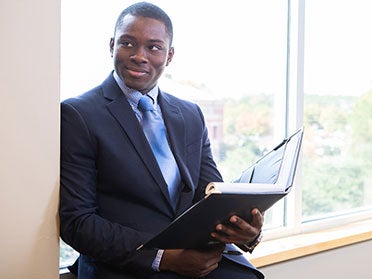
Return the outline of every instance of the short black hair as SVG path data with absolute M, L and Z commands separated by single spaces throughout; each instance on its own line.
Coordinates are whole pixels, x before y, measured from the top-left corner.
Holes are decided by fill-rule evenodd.
M 138 16 L 150 18 L 163 22 L 166 28 L 166 30 L 170 38 L 170 45 L 172 45 L 173 37 L 173 27 L 172 22 L 170 18 L 162 9 L 155 5 L 151 3 L 145 2 L 138 2 L 128 7 L 121 12 L 116 22 L 115 27 L 115 33 L 117 29 L 121 25 L 124 17 L 129 14 L 134 16 Z

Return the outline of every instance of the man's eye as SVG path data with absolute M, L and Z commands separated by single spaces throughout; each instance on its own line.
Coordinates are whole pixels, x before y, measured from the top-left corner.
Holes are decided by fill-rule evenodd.
M 150 47 L 149 45 L 149 49 L 153 51 L 161 50 L 162 48 L 159 46 L 155 45 L 151 45 Z
M 131 42 L 124 42 L 126 41 L 122 42 L 121 43 L 122 46 L 130 48 L 134 46 L 133 45 Z

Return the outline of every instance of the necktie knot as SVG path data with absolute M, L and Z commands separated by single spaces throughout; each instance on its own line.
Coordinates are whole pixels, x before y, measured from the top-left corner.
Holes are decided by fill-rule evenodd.
M 139 101 L 137 106 L 138 108 L 141 112 L 152 111 L 154 110 L 154 107 L 152 99 L 148 96 L 146 95 L 142 95 Z

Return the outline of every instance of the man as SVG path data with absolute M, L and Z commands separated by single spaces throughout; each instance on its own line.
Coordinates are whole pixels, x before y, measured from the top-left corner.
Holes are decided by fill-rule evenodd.
M 203 250 L 135 250 L 141 245 L 165 227 L 194 203 L 202 198 L 207 184 L 212 181 L 223 181 L 212 158 L 207 132 L 202 113 L 197 105 L 179 99 L 160 90 L 157 83 L 166 66 L 171 62 L 174 52 L 172 45 L 173 32 L 171 20 L 160 8 L 148 3 L 137 3 L 124 10 L 117 20 L 114 36 L 109 43 L 115 69 L 101 85 L 78 97 L 63 101 L 61 109 L 61 179 L 60 206 L 61 238 L 81 254 L 78 261 L 78 279 L 114 278 L 220 278 L 264 278 L 243 256 L 222 255 L 226 244 L 254 245 L 260 233 L 264 218 L 258 210 L 252 210 L 253 220 L 249 223 L 236 216 L 230 218 L 232 225 L 217 224 L 215 231 L 210 233 L 222 244 L 213 249 Z M 160 163 L 156 150 L 152 149 L 152 139 L 147 135 L 145 113 L 137 107 L 142 96 L 149 100 L 165 125 L 167 139 L 163 141 L 171 152 L 171 161 L 165 166 Z M 170 182 L 166 173 L 173 166 Z

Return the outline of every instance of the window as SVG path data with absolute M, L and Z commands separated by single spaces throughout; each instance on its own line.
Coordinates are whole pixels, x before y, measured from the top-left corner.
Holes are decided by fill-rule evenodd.
M 314 0 L 306 2 L 305 28 L 304 123 L 306 127 L 303 162 L 303 177 L 302 210 L 303 220 L 315 219 L 325 216 L 345 213 L 345 211 L 366 209 L 372 205 L 372 159 L 370 155 L 372 150 L 372 40 L 370 34 L 372 19 L 369 14 L 370 8 L 370 1 L 359 1 Z
M 213 1 L 183 1 L 159 0 L 153 2 L 163 8 L 173 19 L 175 56 L 160 82 L 160 88 L 182 98 L 194 101 L 200 105 L 206 118 L 215 159 L 226 181 L 231 180 L 283 138 L 301 126 L 305 127 L 303 150 L 296 178 L 295 191 L 265 214 L 265 229 L 275 232 L 274 228 L 301 231 L 302 223 L 369 209 L 372 204 L 372 160 L 369 155 L 372 151 L 372 79 L 372 42 L 369 30 L 372 20 L 368 13 L 369 1 L 308 0 L 295 0 L 277 0 L 257 1 L 253 0 Z M 83 0 L 73 1 L 62 0 L 62 56 L 61 85 L 62 99 L 79 94 L 101 83 L 113 68 L 108 45 L 118 13 L 131 1 L 120 3 L 116 1 Z M 75 252 L 62 243 L 61 263 L 77 256 Z
M 237 177 L 243 169 L 253 162 L 285 135 L 284 126 L 284 109 L 283 104 L 286 93 L 287 33 L 287 1 L 235 1 L 227 3 L 222 1 L 193 1 L 179 1 L 175 6 L 173 1 L 152 1 L 165 9 L 173 20 L 175 56 L 160 83 L 162 89 L 183 98 L 197 102 L 204 112 L 210 135 L 214 156 L 226 181 Z M 72 2 L 64 0 L 62 4 L 62 76 L 61 85 L 62 99 L 79 94 L 102 82 L 112 69 L 112 65 L 108 45 L 117 16 L 127 3 L 119 4 L 115 1 L 95 1 L 81 0 Z M 63 243 L 61 255 L 74 255 L 72 251 Z M 267 223 L 274 223 L 273 219 L 268 212 Z

